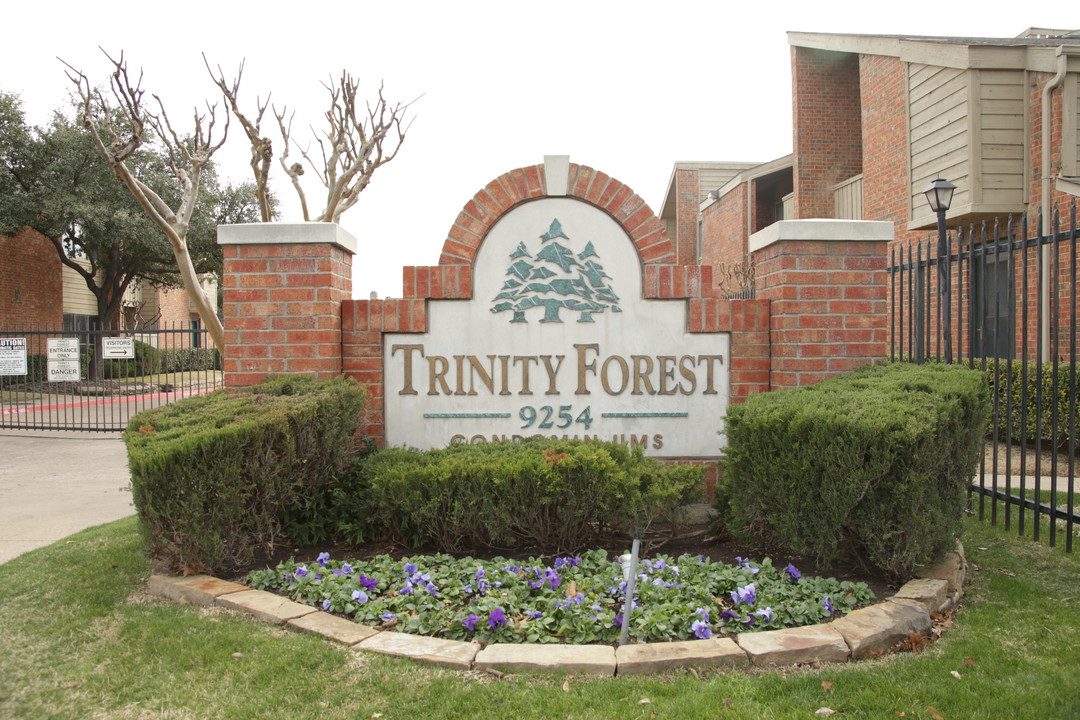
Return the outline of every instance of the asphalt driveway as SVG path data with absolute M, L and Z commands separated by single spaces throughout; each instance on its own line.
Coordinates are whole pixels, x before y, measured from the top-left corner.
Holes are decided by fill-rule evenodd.
M 0 431 L 0 564 L 27 551 L 50 544 L 80 530 L 133 514 L 125 448 L 118 433 L 92 433 L 5 430 Z

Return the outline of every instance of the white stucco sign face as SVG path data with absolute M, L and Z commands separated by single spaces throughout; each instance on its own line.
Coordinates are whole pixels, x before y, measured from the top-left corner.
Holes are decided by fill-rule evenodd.
M 642 447 L 655 457 L 715 457 L 722 441 L 717 434 L 729 397 L 729 334 L 688 334 L 685 300 L 642 300 L 642 268 L 632 240 L 614 220 L 597 208 L 577 200 L 549 197 L 513 208 L 493 226 L 476 256 L 472 301 L 429 301 L 427 334 L 387 334 L 384 338 L 386 444 L 429 449 L 455 442 L 484 442 L 537 435 L 612 440 Z

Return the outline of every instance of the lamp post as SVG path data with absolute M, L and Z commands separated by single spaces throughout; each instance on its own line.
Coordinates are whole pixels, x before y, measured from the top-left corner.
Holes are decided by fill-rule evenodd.
M 932 181 L 924 193 L 931 208 L 937 214 L 938 240 L 937 264 L 939 304 L 942 320 L 942 331 L 944 346 L 945 363 L 952 363 L 951 325 L 950 256 L 946 234 L 946 213 L 950 206 L 956 186 L 946 180 L 940 178 Z

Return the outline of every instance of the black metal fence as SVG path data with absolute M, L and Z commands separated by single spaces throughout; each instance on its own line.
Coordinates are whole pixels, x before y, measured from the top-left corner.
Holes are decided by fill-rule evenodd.
M 222 386 L 221 363 L 205 329 L 175 322 L 155 329 L 119 330 L 92 327 L 75 329 L 52 325 L 0 325 L 0 429 L 122 431 L 133 414 L 191 395 L 204 393 Z
M 988 428 L 987 450 L 968 495 L 981 520 L 988 514 L 995 525 L 1003 513 L 1006 530 L 1015 522 L 1020 536 L 1030 531 L 1036 541 L 1045 536 L 1052 547 L 1063 531 L 1066 550 L 1071 552 L 1080 521 L 1076 505 L 1077 392 L 1076 359 L 1077 337 L 1077 245 L 1079 236 L 1074 200 L 1065 224 L 1056 210 L 1046 232 L 1040 216 L 1031 228 L 1027 217 L 972 226 L 946 238 L 946 252 L 937 253 L 937 238 L 893 249 L 890 273 L 890 355 L 893 361 L 921 362 L 948 358 L 986 372 L 993 394 L 993 412 Z

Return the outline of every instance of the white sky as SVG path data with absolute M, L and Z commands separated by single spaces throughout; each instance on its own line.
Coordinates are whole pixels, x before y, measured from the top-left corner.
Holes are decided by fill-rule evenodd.
M 364 97 L 374 97 L 381 79 L 389 100 L 421 98 L 412 106 L 416 119 L 398 158 L 381 169 L 341 224 L 359 239 L 360 252 L 354 260 L 354 297 L 401 295 L 401 266 L 437 264 L 442 243 L 458 212 L 477 190 L 510 169 L 542 162 L 544 154 L 560 154 L 608 173 L 635 189 L 657 213 L 675 161 L 767 161 L 791 152 L 790 58 L 786 31 L 1012 37 L 1029 27 L 1073 28 L 1080 20 L 1071 3 L 953 2 L 924 4 L 942 15 L 937 21 L 915 4 L 856 2 L 754 2 L 665 0 L 492 2 L 486 0 L 322 3 L 181 0 L 173 3 L 92 3 L 55 0 L 49 3 L 9 3 L 0 14 L 5 36 L 0 52 L 0 91 L 18 93 L 31 123 L 44 123 L 72 90 L 57 55 L 103 84 L 111 67 L 97 46 L 115 55 L 123 49 L 132 69 L 144 69 L 143 89 L 161 96 L 176 126 L 195 104 L 217 97 L 199 52 L 232 77 L 241 59 L 246 59 L 240 105 L 253 110 L 255 97 L 272 91 L 273 101 L 297 109 L 296 128 L 318 120 L 327 103 L 322 81 L 346 68 L 359 80 Z M 228 144 L 216 157 L 223 176 L 238 181 L 249 179 L 247 141 L 234 123 Z M 283 220 L 300 220 L 299 206 L 275 159 L 270 181 L 282 204 Z M 318 204 L 321 194 L 307 187 L 309 206 Z M 262 129 L 275 129 L 269 112 Z

